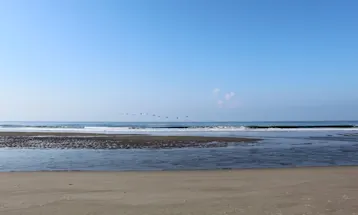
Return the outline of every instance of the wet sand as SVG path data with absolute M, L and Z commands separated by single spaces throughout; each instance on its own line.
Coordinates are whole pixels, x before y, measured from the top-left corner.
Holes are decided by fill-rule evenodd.
M 124 214 L 133 215 L 141 214 L 154 215 L 185 214 L 207 215 L 241 214 L 245 215 L 288 214 L 324 214 L 347 215 L 358 214 L 358 167 L 331 167 L 325 168 L 269 169 L 223 171 L 180 171 L 158 172 L 34 172 L 12 173 L 0 173 L 0 215 L 37 215 L 41 214 L 62 215 L 93 215 L 97 214 L 106 215 Z
M 124 149 L 137 148 L 172 148 L 195 147 L 203 148 L 208 147 L 225 147 L 230 143 L 248 143 L 257 141 L 258 139 L 234 137 L 211 137 L 189 136 L 160 136 L 138 135 L 122 135 L 78 133 L 62 133 L 40 132 L 36 133 L 32 132 L 0 132 L 0 147 L 21 148 L 78 148 L 101 149 L 119 149 L 126 148 Z

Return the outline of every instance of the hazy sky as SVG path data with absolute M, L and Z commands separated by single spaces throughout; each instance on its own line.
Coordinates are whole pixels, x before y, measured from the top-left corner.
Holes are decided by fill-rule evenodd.
M 188 115 L 194 120 L 354 120 L 358 119 L 358 1 L 308 0 L 293 1 L 283 0 L 209 0 L 137 0 L 119 1 L 91 0 L 34 1 L 1 0 L 0 6 L 0 120 L 82 120 L 99 121 L 146 120 L 141 118 L 123 117 L 120 112 L 150 112 L 172 116 Z

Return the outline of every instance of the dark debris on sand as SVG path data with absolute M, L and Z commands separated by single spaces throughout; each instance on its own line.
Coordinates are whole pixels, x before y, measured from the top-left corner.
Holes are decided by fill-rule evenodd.
M 209 137 L 186 137 L 176 136 L 178 137 L 158 136 L 132 135 L 105 135 L 83 136 L 75 135 L 73 136 L 57 135 L 32 136 L 28 134 L 24 135 L 19 134 L 13 135 L 6 135 L 2 134 L 0 137 L 0 148 L 8 147 L 11 148 L 48 148 L 71 149 L 118 149 L 151 148 L 175 148 L 194 147 L 198 148 L 219 147 L 224 147 L 231 143 L 237 143 L 252 142 L 257 141 L 254 139 L 241 138 Z

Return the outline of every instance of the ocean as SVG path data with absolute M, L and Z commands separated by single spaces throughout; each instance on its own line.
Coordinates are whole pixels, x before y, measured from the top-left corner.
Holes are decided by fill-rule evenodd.
M 223 148 L 192 148 L 170 149 L 126 149 L 106 150 L 80 149 L 24 149 L 0 148 L 0 171 L 44 171 L 63 170 L 67 171 L 76 170 L 98 171 L 103 170 L 121 171 L 132 170 L 183 170 L 206 169 L 274 168 L 280 168 L 306 166 L 327 166 L 358 165 L 358 121 L 324 121 L 318 122 L 308 121 L 302 122 L 0 122 L 0 132 L 49 132 L 125 134 L 172 135 L 185 135 L 243 137 L 258 137 L 263 140 L 254 143 L 229 145 Z
M 166 122 L 159 121 L 155 122 L 0 122 L 0 131 L 12 131 L 47 132 L 59 132 L 94 133 L 133 134 L 136 133 L 163 133 L 179 132 L 185 135 L 191 132 L 203 133 L 228 132 L 240 132 L 239 135 L 244 132 L 261 131 L 299 131 L 342 130 L 358 130 L 358 121 L 298 121 L 276 122 Z

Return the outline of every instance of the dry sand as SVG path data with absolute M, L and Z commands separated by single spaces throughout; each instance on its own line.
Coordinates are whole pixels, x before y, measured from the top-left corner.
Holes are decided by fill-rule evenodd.
M 216 171 L 138 172 L 50 172 L 16 173 L 0 173 L 0 215 L 38 215 L 42 214 L 51 215 L 111 215 L 126 214 L 137 215 L 141 214 L 152 215 L 170 214 L 217 215 L 243 214 L 247 215 L 286 214 L 290 215 L 299 214 L 341 214 L 347 215 L 358 214 L 358 167 L 338 167 L 334 168 L 263 169 L 255 170 Z

